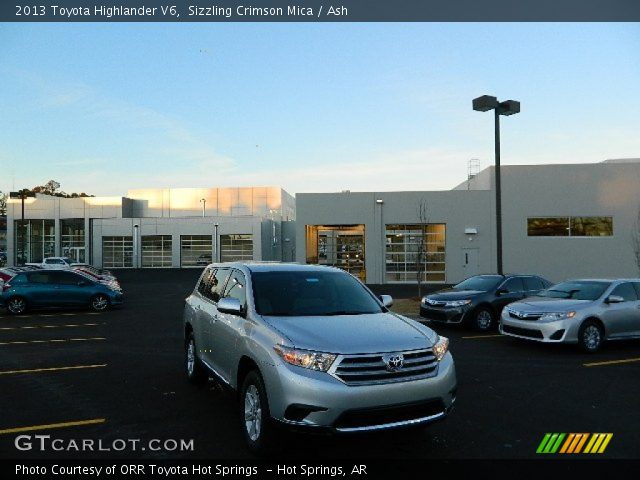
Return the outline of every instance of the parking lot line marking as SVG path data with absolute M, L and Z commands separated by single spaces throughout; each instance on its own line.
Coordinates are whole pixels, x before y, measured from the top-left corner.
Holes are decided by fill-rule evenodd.
M 475 339 L 494 338 L 500 338 L 504 337 L 504 335 L 498 334 L 494 335 L 482 335 L 464 336 L 460 338 L 465 339 Z
M 34 373 L 51 372 L 72 370 L 89 369 L 105 367 L 108 365 L 106 364 L 95 364 L 93 365 L 83 365 L 60 367 L 53 367 L 33 369 L 14 370 L 4 371 L 0 371 L 0 376 L 5 375 Z
M 90 323 L 74 324 L 52 325 L 35 325 L 31 326 L 9 327 L 0 327 L 0 331 L 20 330 L 24 330 L 44 328 L 68 328 L 90 326 L 94 326 L 105 325 L 104 321 L 103 323 Z
M 45 430 L 52 429 L 98 424 L 104 423 L 107 419 L 101 418 L 86 420 L 58 423 L 21 427 L 5 429 L 0 430 L 0 435 L 31 431 Z
M 76 338 L 64 339 L 42 340 L 20 341 L 0 342 L 0 345 L 8 345 L 27 344 L 50 343 L 70 342 L 79 341 L 96 341 L 107 340 L 103 337 L 89 337 L 87 338 Z
M 602 366 L 620 364 L 638 362 L 640 362 L 640 357 L 636 358 L 632 358 L 616 360 L 597 362 L 592 362 L 583 364 L 584 367 Z

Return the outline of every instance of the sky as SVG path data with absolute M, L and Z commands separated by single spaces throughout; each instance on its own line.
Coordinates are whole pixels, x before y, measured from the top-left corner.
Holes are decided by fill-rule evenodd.
M 122 195 L 134 188 L 280 185 L 291 193 L 340 191 L 443 190 L 465 181 L 469 159 L 478 158 L 483 169 L 493 163 L 493 122 L 491 114 L 472 111 L 471 99 L 484 94 L 521 101 L 522 113 L 502 119 L 502 164 L 589 163 L 611 158 L 640 157 L 640 24 L 536 24 L 450 23 L 382 24 L 296 24 L 274 23 L 246 24 L 70 24 L 0 24 L 0 190 L 7 191 L 58 180 L 64 191 L 103 195 Z

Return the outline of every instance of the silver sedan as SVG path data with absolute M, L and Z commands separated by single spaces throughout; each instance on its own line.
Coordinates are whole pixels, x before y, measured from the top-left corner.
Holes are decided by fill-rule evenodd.
M 599 350 L 605 340 L 640 338 L 640 279 L 622 279 L 620 280 L 572 280 L 555 285 L 544 291 L 538 296 L 528 298 L 510 305 L 502 311 L 500 330 L 502 334 L 534 341 L 554 343 L 576 343 L 585 351 L 590 353 Z

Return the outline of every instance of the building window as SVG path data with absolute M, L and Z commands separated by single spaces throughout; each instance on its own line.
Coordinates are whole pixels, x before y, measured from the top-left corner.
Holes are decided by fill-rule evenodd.
M 141 261 L 142 267 L 172 267 L 172 237 L 169 235 L 152 235 L 150 236 L 142 236 L 141 241 Z
M 213 262 L 212 235 L 184 235 L 180 237 L 181 241 L 181 267 L 186 267 L 205 266 Z
M 133 236 L 104 236 L 102 239 L 102 263 L 104 268 L 129 268 L 133 267 Z
M 226 262 L 252 260 L 253 258 L 253 236 L 250 234 L 232 234 L 230 235 L 220 235 L 220 256 L 221 262 Z
M 613 236 L 613 221 L 612 217 L 535 217 L 527 219 L 527 232 L 528 236 L 563 237 L 578 237 L 609 236 Z
M 330 265 L 335 266 L 359 277 L 362 281 L 366 281 L 365 260 L 365 225 L 306 225 L 306 261 L 310 264 Z
M 445 268 L 446 224 L 391 224 L 386 226 L 385 281 L 390 282 L 417 282 L 419 273 L 424 282 L 441 283 L 445 282 Z
M 26 220 L 23 222 L 20 220 L 15 220 L 15 260 L 18 265 L 24 262 L 31 262 L 38 263 L 42 262 L 44 258 L 54 256 L 55 254 L 55 231 L 54 220 Z
M 60 239 L 61 249 L 61 255 L 70 258 L 75 262 L 80 263 L 86 263 L 85 244 L 85 228 L 84 219 L 80 218 L 78 219 L 63 219 L 60 221 L 61 231 Z

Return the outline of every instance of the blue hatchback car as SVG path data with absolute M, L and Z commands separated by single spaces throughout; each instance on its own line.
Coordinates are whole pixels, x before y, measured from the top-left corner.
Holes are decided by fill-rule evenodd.
M 102 311 L 113 305 L 122 304 L 123 298 L 122 291 L 114 289 L 107 285 L 94 281 L 88 277 L 71 271 L 61 270 L 38 270 L 22 272 L 17 274 L 2 286 L 2 291 L 0 295 L 0 307 L 4 306 L 11 314 L 22 314 L 29 308 L 46 307 L 86 306 L 95 311 Z

